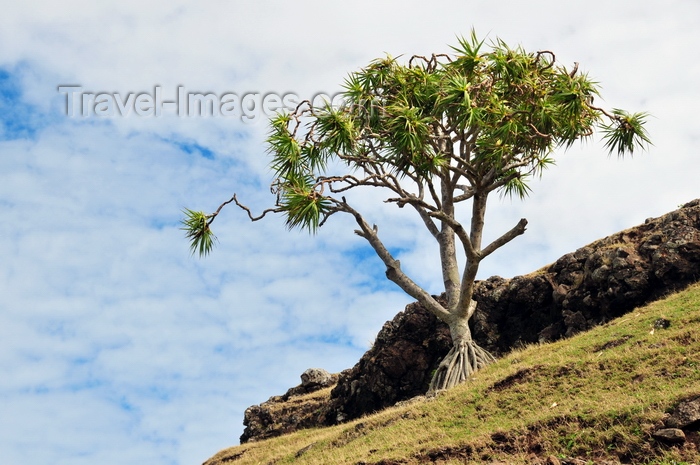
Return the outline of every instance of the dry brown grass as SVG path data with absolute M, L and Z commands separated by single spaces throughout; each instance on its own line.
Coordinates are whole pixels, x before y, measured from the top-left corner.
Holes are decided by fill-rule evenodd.
M 550 344 L 532 346 L 513 352 L 479 373 L 469 382 L 439 395 L 334 427 L 303 431 L 273 439 L 226 449 L 210 459 L 205 465 L 284 464 L 351 464 L 486 463 L 531 464 L 544 457 L 575 457 L 583 463 L 595 464 L 609 459 L 615 463 L 700 464 L 700 455 L 691 440 L 683 447 L 669 447 L 656 443 L 651 436 L 664 414 L 682 399 L 700 392 L 700 284 L 639 309 L 612 322 L 570 339 Z M 671 321 L 669 329 L 654 329 L 654 322 L 661 317 Z
M 274 417 L 282 411 L 289 408 L 289 406 L 312 403 L 320 403 L 330 398 L 330 393 L 334 386 L 332 386 L 306 394 L 290 397 L 286 402 L 270 402 L 265 404 Z

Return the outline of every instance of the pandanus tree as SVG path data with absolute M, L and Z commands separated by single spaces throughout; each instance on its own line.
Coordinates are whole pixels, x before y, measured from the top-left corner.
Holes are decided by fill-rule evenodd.
M 599 86 L 575 65 L 570 69 L 558 64 L 552 51 L 527 52 L 521 47 L 512 48 L 499 39 L 487 45 L 472 32 L 469 38 L 460 38 L 451 53 L 412 57 L 402 64 L 391 56 L 376 60 L 346 78 L 343 105 L 315 107 L 306 100 L 293 111 L 272 117 L 267 141 L 274 179 L 271 185 L 277 201 L 257 217 L 235 195 L 212 214 L 186 209 L 183 223 L 193 251 L 206 256 L 216 239 L 209 227 L 225 204 L 236 203 L 255 222 L 274 212 L 285 216 L 287 227 L 315 231 L 339 212 L 350 215 L 359 228 L 354 232 L 366 240 L 386 267 L 386 277 L 449 326 L 454 346 L 436 370 L 429 389 L 435 391 L 452 387 L 495 359 L 474 341 L 468 324 L 477 306 L 474 298 L 475 282 L 481 261 L 526 231 L 525 219 L 489 243 L 482 242 L 488 196 L 494 193 L 524 198 L 529 192 L 528 181 L 553 164 L 554 154 L 598 133 L 610 152 L 622 156 L 643 148 L 650 142 L 644 128 L 645 114 L 603 109 L 593 105 Z M 374 188 L 383 193 L 383 202 L 413 209 L 436 242 L 440 257 L 445 299 L 437 299 L 407 275 L 381 235 L 350 199 L 349 192 L 363 188 Z

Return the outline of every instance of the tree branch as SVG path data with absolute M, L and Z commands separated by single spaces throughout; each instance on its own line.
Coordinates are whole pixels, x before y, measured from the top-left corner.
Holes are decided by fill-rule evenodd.
M 223 203 L 212 216 L 208 224 L 211 224 L 214 218 L 221 210 L 226 204 L 233 202 L 240 208 L 245 211 L 248 215 L 250 220 L 254 222 L 262 219 L 269 213 L 279 213 L 284 211 L 281 207 L 271 208 L 266 209 L 258 216 L 254 216 L 251 211 L 250 208 L 240 203 L 237 198 L 235 193 L 232 198 L 226 202 Z
M 352 208 L 343 196 L 342 201 L 334 200 L 339 210 L 351 214 L 355 219 L 360 228 L 354 232 L 367 240 L 376 253 L 386 266 L 386 274 L 387 278 L 399 286 L 405 292 L 417 300 L 427 309 L 444 322 L 449 322 L 451 317 L 450 313 L 432 296 L 407 276 L 401 269 L 399 261 L 394 258 L 378 237 L 376 226 L 370 227 L 361 214 Z
M 207 222 L 207 226 L 211 225 L 214 220 L 219 213 L 220 213 L 224 206 L 225 206 L 230 203 L 235 201 L 237 204 L 236 194 L 234 194 L 232 198 L 227 201 L 223 202 L 217 209 L 214 213 L 208 215 L 209 220 Z M 250 216 L 250 211 L 248 211 L 248 212 Z
M 464 193 L 453 198 L 453 201 L 455 204 L 460 202 L 465 201 L 473 197 L 475 192 L 473 188 L 465 185 L 457 185 L 456 188 L 462 190 Z
M 450 226 L 462 243 L 468 259 L 471 260 L 478 259 L 479 255 L 478 251 L 473 246 L 468 234 L 462 225 L 462 224 L 450 216 L 446 215 L 444 211 L 441 210 L 428 213 L 428 215 L 439 220 L 444 222 L 449 226 Z
M 497 239 L 495 240 L 481 251 L 481 257 L 484 258 L 492 253 L 499 248 L 506 244 L 512 240 L 516 237 L 523 234 L 526 230 L 527 220 L 524 218 L 519 221 L 517 225 Z

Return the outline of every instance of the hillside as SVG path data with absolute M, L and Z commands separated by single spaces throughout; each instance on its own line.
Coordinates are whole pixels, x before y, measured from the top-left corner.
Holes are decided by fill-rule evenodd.
M 561 257 L 553 263 L 527 275 L 506 279 L 496 276 L 476 283 L 475 299 L 479 304 L 470 324 L 476 342 L 499 357 L 530 344 L 556 341 L 600 325 L 698 281 L 700 274 L 700 198 L 657 218 L 649 218 L 642 224 L 605 237 Z M 300 429 L 327 426 L 354 420 L 426 393 L 432 373 L 451 347 L 450 329 L 416 301 L 383 325 L 372 346 L 353 367 L 335 376 L 316 369 L 302 375 L 302 384 L 245 411 L 243 423 L 246 427 L 240 439 L 241 443 L 284 435 Z M 312 392 L 334 384 L 334 389 Z
M 325 428 L 311 429 L 223 450 L 207 461 L 204 465 L 284 464 L 407 464 L 430 463 L 449 464 L 468 463 L 515 464 L 601 464 L 634 463 L 681 464 L 700 463 L 698 431 L 700 420 L 700 283 L 685 290 L 649 304 L 597 328 L 558 342 L 532 345 L 512 352 L 478 374 L 471 382 L 432 398 L 421 398 L 345 424 Z M 684 439 L 674 444 L 655 435 L 668 426 L 676 426 L 670 434 L 684 435 Z M 681 412 L 691 412 L 689 423 L 679 427 L 677 420 L 679 403 Z

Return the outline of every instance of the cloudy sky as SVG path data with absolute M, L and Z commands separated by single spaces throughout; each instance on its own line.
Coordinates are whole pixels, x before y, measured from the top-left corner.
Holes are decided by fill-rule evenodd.
M 245 408 L 299 383 L 299 375 L 310 366 L 336 372 L 354 365 L 381 327 L 410 300 L 384 281 L 382 265 L 354 234 L 349 220 L 335 217 L 314 237 L 286 230 L 279 218 L 251 224 L 239 209 L 225 209 L 214 226 L 221 243 L 207 260 L 191 257 L 179 224 L 183 207 L 211 211 L 235 192 L 257 211 L 270 205 L 268 162 L 263 141 L 267 129 L 260 105 L 248 115 L 188 116 L 169 103 L 156 115 L 148 96 L 174 102 L 179 91 L 224 94 L 294 94 L 302 98 L 338 92 L 345 75 L 378 57 L 444 52 L 473 26 L 480 36 L 498 37 L 533 51 L 552 50 L 567 67 L 576 62 L 603 86 L 604 106 L 651 112 L 648 128 L 655 146 L 629 160 L 608 157 L 596 139 L 560 155 L 526 202 L 491 199 L 486 232 L 494 238 L 525 216 L 530 223 L 527 233 L 486 260 L 481 275 L 509 277 L 536 269 L 589 242 L 664 213 L 700 195 L 697 110 L 700 100 L 700 4 L 696 1 L 423 1 L 151 1 L 46 1 L 5 2 L 0 20 L 0 433 L 1 462 L 12 465 L 199 464 L 220 449 L 238 443 Z M 362 208 L 399 255 L 406 270 L 434 293 L 441 291 L 434 245 L 407 211 L 384 208 L 368 194 Z M 127 115 L 109 98 L 118 95 L 132 105 Z M 82 93 L 100 96 L 82 108 Z M 81 99 L 69 116 L 71 98 Z M 127 99 L 144 93 L 140 103 Z

